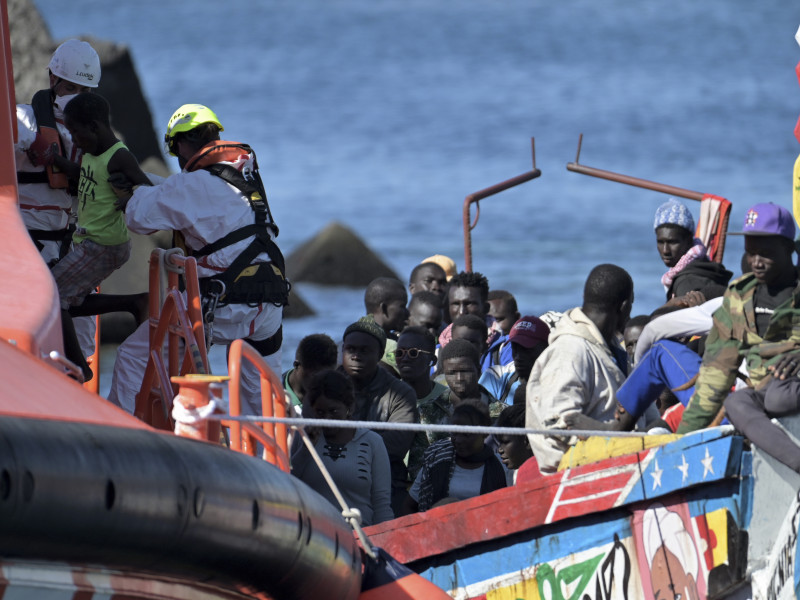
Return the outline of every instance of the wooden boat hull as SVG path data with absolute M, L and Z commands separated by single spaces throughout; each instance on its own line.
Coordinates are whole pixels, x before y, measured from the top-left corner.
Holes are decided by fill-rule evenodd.
M 747 536 L 752 492 L 751 453 L 743 449 L 743 439 L 713 429 L 672 441 L 665 445 L 610 457 L 594 464 L 576 464 L 560 472 L 488 494 L 373 527 L 367 530 L 373 541 L 457 599 L 548 599 L 559 600 L 615 598 L 664 599 L 664 585 L 685 583 L 684 598 L 725 598 L 746 583 Z M 599 441 L 601 445 L 614 446 L 615 442 Z

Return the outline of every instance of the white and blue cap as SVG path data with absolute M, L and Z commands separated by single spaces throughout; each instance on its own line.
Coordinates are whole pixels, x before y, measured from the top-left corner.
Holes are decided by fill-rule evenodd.
M 693 236 L 695 229 L 695 224 L 691 213 L 687 207 L 682 203 L 674 198 L 671 198 L 658 208 L 655 215 L 654 230 L 665 225 L 672 225 L 681 227 L 689 231 Z

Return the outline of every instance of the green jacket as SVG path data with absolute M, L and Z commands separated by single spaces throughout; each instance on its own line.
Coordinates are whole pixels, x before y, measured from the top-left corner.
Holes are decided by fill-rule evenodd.
M 779 357 L 788 352 L 800 350 L 800 283 L 795 289 L 790 299 L 775 309 L 763 339 L 757 334 L 753 300 L 758 282 L 752 274 L 747 274 L 731 283 L 725 293 L 722 304 L 713 314 L 713 325 L 707 338 L 706 347 L 694 392 L 682 418 L 677 433 L 688 433 L 708 426 L 715 417 L 734 384 L 739 366 L 744 359 L 752 385 L 757 388 L 769 381 L 767 367 L 777 361 Z

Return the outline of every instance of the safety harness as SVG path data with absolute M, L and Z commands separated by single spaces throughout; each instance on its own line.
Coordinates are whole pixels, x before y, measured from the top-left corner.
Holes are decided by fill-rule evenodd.
M 50 89 L 40 90 L 34 94 L 31 104 L 37 124 L 37 137 L 44 140 L 49 147 L 54 143 L 58 146 L 60 155 L 65 156 L 64 147 L 56 123 L 52 102 L 52 93 Z M 17 171 L 17 184 L 45 184 L 54 189 L 69 189 L 69 182 L 65 173 L 56 169 L 51 165 L 46 167 L 44 171 L 29 172 Z M 59 258 L 63 258 L 69 249 L 71 239 L 75 226 L 71 225 L 65 229 L 59 230 L 28 230 L 31 237 L 39 250 L 43 249 L 42 241 L 56 241 L 61 242 Z
M 211 277 L 200 279 L 201 293 L 205 296 L 215 296 L 217 306 L 240 303 L 254 306 L 260 303 L 271 303 L 278 307 L 287 305 L 291 285 L 285 277 L 285 262 L 282 253 L 270 236 L 270 230 L 277 236 L 278 231 L 271 214 L 253 150 L 248 145 L 234 142 L 215 142 L 208 145 L 187 164 L 186 171 L 203 169 L 234 186 L 246 197 L 254 215 L 254 223 L 233 231 L 192 253 L 196 257 L 206 256 L 253 236 L 253 241 L 239 254 L 225 271 Z M 217 155 L 230 155 L 231 150 L 238 156 L 244 153 L 253 154 L 253 169 L 246 167 L 241 171 L 232 165 L 218 162 L 207 164 L 209 158 L 215 161 Z M 261 253 L 266 253 L 272 263 L 251 263 Z

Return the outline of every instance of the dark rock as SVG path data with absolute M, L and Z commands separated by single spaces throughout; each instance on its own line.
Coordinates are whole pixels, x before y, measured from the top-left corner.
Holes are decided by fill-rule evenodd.
M 289 303 L 284 309 L 283 315 L 284 319 L 300 318 L 317 314 L 298 293 L 296 287 L 293 286 L 290 292 Z
M 353 231 L 341 223 L 333 222 L 312 238 L 302 244 L 289 255 L 286 260 L 288 277 L 292 281 L 305 281 L 319 284 L 356 287 L 364 287 L 377 277 L 398 277 Z
M 125 143 L 141 164 L 150 159 L 148 163 L 160 163 L 160 169 L 150 171 L 165 177 L 169 172 L 163 156 L 161 138 L 153 129 L 153 117 L 143 93 L 130 51 L 126 46 L 102 40 L 87 38 L 88 42 L 95 48 L 101 59 L 102 76 L 97 92 L 107 100 L 112 108 L 111 115 L 112 126 L 118 131 Z
M 164 158 L 158 136 L 153 128 L 151 113 L 141 88 L 132 57 L 127 47 L 113 42 L 77 35 L 72 36 L 89 42 L 97 51 L 101 61 L 101 81 L 96 91 L 108 100 L 111 107 L 112 124 L 120 137 L 143 165 L 147 171 L 164 176 L 169 175 L 169 168 Z M 62 40 L 54 40 L 32 0 L 8 0 L 8 9 L 16 99 L 17 103 L 28 103 L 36 91 L 49 87 L 47 66 L 54 51 Z
M 28 103 L 36 91 L 49 86 L 47 66 L 51 55 L 56 45 L 45 23 L 32 0 L 8 0 L 7 6 L 8 13 L 16 98 L 18 103 Z

